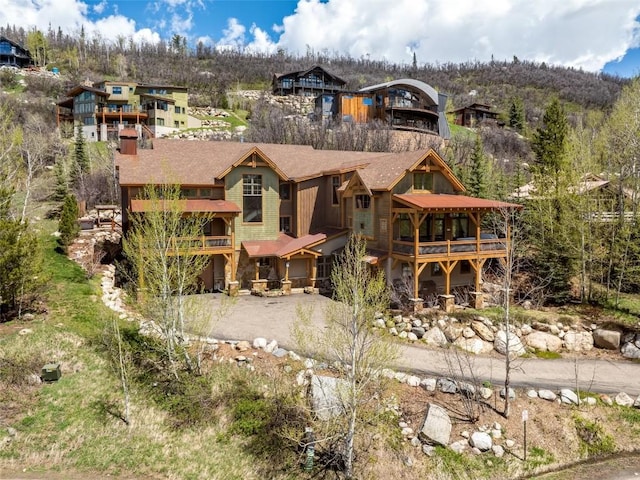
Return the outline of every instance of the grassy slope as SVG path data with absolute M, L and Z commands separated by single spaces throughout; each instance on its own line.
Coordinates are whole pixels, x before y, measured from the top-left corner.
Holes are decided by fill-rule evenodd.
M 80 268 L 64 256 L 54 251 L 55 241 L 47 237 L 46 267 L 52 278 L 47 293 L 48 314 L 24 326 L 34 330 L 30 335 L 12 335 L 0 339 L 0 359 L 17 360 L 16 368 L 38 374 L 41 366 L 48 362 L 61 362 L 63 375 L 60 381 L 40 386 L 25 386 L 0 389 L 0 404 L 13 406 L 0 415 L 0 423 L 16 428 L 18 433 L 14 440 L 0 447 L 0 472 L 10 470 L 79 472 L 166 478 L 250 479 L 263 477 L 255 473 L 266 467 L 244 451 L 243 440 L 223 434 L 225 429 L 215 424 L 188 428 L 173 429 L 171 419 L 151 401 L 145 391 L 133 389 L 131 425 L 126 424 L 108 412 L 121 409 L 122 399 L 120 384 L 101 347 L 101 337 L 112 315 L 101 303 L 99 286 L 95 280 L 88 281 Z

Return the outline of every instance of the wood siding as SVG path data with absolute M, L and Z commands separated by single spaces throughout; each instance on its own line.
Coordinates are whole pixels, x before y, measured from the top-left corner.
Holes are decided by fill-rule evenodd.
M 243 174 L 257 174 L 262 176 L 262 223 L 243 223 L 243 212 L 235 220 L 236 248 L 240 248 L 241 239 L 262 240 L 272 240 L 278 238 L 280 205 L 279 194 L 279 176 L 269 167 L 256 167 L 240 166 L 235 168 L 225 177 L 227 200 L 231 201 L 243 209 Z

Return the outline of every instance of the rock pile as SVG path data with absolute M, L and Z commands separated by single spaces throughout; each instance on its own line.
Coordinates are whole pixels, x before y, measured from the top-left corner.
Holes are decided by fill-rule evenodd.
M 377 313 L 372 322 L 374 328 L 386 330 L 390 334 L 411 342 L 421 342 L 430 346 L 446 347 L 452 345 L 468 352 L 476 354 L 487 353 L 494 350 L 506 356 L 508 342 L 510 355 L 516 357 L 531 352 L 588 352 L 595 348 L 619 351 L 626 358 L 640 358 L 640 333 L 624 333 L 620 331 L 600 328 L 594 324 L 587 327 L 557 323 L 551 324 L 540 322 L 527 323 L 514 327 L 507 333 L 502 325 L 496 324 L 484 316 L 476 315 L 471 320 L 461 321 L 454 316 L 441 314 L 428 316 L 423 314 L 395 315 L 388 319 L 381 313 Z

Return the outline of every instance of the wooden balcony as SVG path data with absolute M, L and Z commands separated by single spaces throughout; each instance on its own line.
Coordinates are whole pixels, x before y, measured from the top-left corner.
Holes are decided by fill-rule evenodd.
M 138 124 L 140 119 L 148 119 L 148 114 L 145 108 L 144 110 L 138 106 L 131 106 L 127 105 L 122 107 L 114 108 L 107 107 L 97 108 L 97 114 L 105 121 L 120 120 L 125 119 L 129 120 L 136 119 Z
M 462 239 L 430 242 L 421 241 L 417 243 L 411 240 L 393 240 L 393 253 L 395 257 L 403 257 L 409 259 L 415 259 L 417 250 L 417 259 L 427 261 L 460 260 L 472 258 L 498 258 L 506 256 L 506 248 L 507 242 L 506 238 L 482 238 L 478 239 L 470 237 Z
M 231 253 L 234 251 L 232 236 L 199 236 L 197 237 L 181 237 L 172 239 L 172 250 L 182 253 L 186 253 L 200 255 L 207 255 Z

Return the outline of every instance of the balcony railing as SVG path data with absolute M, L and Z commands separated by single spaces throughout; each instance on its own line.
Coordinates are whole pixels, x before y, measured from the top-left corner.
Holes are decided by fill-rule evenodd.
M 439 257 L 464 257 L 472 254 L 489 257 L 494 256 L 500 256 L 506 253 L 506 238 L 489 238 L 477 239 L 468 237 L 463 239 L 431 242 L 418 242 L 418 255 L 420 258 Z M 411 256 L 415 255 L 415 243 L 411 240 L 393 240 L 393 253 L 403 254 Z
M 186 237 L 172 238 L 171 243 L 172 249 L 180 252 L 201 253 L 205 253 L 214 252 L 218 250 L 229 250 L 232 246 L 231 236 L 199 236 L 197 237 Z
M 101 108 L 97 107 L 97 112 L 108 116 L 113 115 L 138 115 L 146 117 L 147 115 L 147 109 L 138 106 L 126 105 L 128 106 L 116 107 L 103 107 Z

